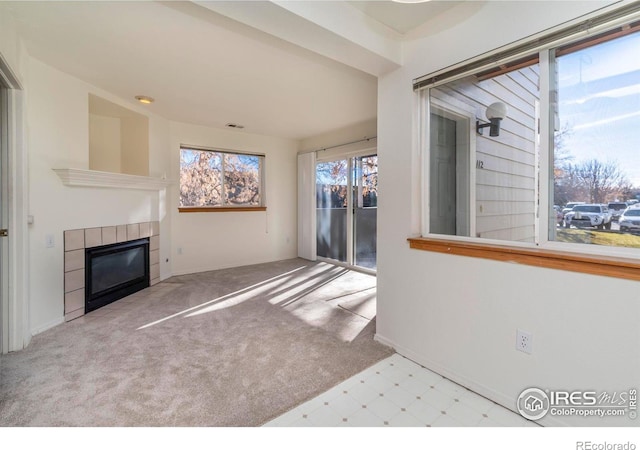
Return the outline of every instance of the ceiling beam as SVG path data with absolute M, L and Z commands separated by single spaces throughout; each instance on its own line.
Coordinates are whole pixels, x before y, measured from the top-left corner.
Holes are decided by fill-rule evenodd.
M 372 75 L 379 76 L 400 67 L 402 51 L 400 35 L 345 2 L 273 1 L 209 1 L 197 0 L 193 3 L 244 24 L 306 49 L 355 68 Z

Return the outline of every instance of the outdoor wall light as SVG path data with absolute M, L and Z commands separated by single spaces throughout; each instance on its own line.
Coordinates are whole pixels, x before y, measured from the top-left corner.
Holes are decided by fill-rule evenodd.
M 486 116 L 490 123 L 480 124 L 480 121 L 476 121 L 476 129 L 478 134 L 483 135 L 483 128 L 489 127 L 489 136 L 494 137 L 499 136 L 500 130 L 500 124 L 501 120 L 505 118 L 508 111 L 508 107 L 504 103 L 500 102 L 495 102 L 488 107 L 486 111 Z

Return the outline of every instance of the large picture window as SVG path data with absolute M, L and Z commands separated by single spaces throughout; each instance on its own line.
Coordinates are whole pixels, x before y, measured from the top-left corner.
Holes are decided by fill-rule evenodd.
M 190 210 L 244 208 L 264 208 L 263 178 L 264 155 L 243 154 L 225 151 L 180 147 L 180 211 L 184 212 Z
M 640 33 L 634 33 L 575 51 L 558 49 L 556 58 L 558 103 L 554 155 L 553 204 L 561 207 L 556 228 L 550 229 L 550 238 L 559 241 L 640 248 L 640 223 L 636 204 L 640 196 L 640 78 Z
M 502 242 L 507 241 L 567 249 L 582 249 L 578 244 L 640 248 L 640 58 L 640 25 L 631 22 L 579 40 L 530 50 L 496 66 L 485 65 L 474 72 L 462 69 L 445 79 L 425 76 L 426 84 L 421 85 L 424 104 L 422 111 L 425 185 L 423 235 L 458 236 Z

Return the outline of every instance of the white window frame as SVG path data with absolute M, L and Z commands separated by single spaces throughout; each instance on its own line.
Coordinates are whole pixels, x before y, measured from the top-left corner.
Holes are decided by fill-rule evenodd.
M 181 213 L 191 208 L 200 210 L 205 209 L 213 211 L 214 210 L 248 209 L 262 209 L 266 208 L 266 182 L 265 167 L 266 155 L 261 153 L 256 153 L 217 148 L 209 148 L 184 144 L 181 143 L 179 151 L 188 150 L 217 153 L 221 156 L 221 192 L 222 204 L 213 206 L 212 205 L 198 206 L 180 206 Z M 225 159 L 227 155 L 254 156 L 259 158 L 259 166 L 258 168 L 260 180 L 260 202 L 258 205 L 238 204 L 224 204 L 225 194 L 225 185 L 224 181 L 225 165 Z

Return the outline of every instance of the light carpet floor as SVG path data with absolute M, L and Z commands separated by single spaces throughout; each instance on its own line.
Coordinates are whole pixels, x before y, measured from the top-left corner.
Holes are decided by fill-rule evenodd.
M 392 349 L 373 341 L 375 325 L 375 277 L 327 264 L 295 259 L 277 262 L 175 277 L 72 321 L 35 336 L 27 349 L 0 357 L 0 425 L 8 426 L 259 426 L 332 387 L 393 353 Z

